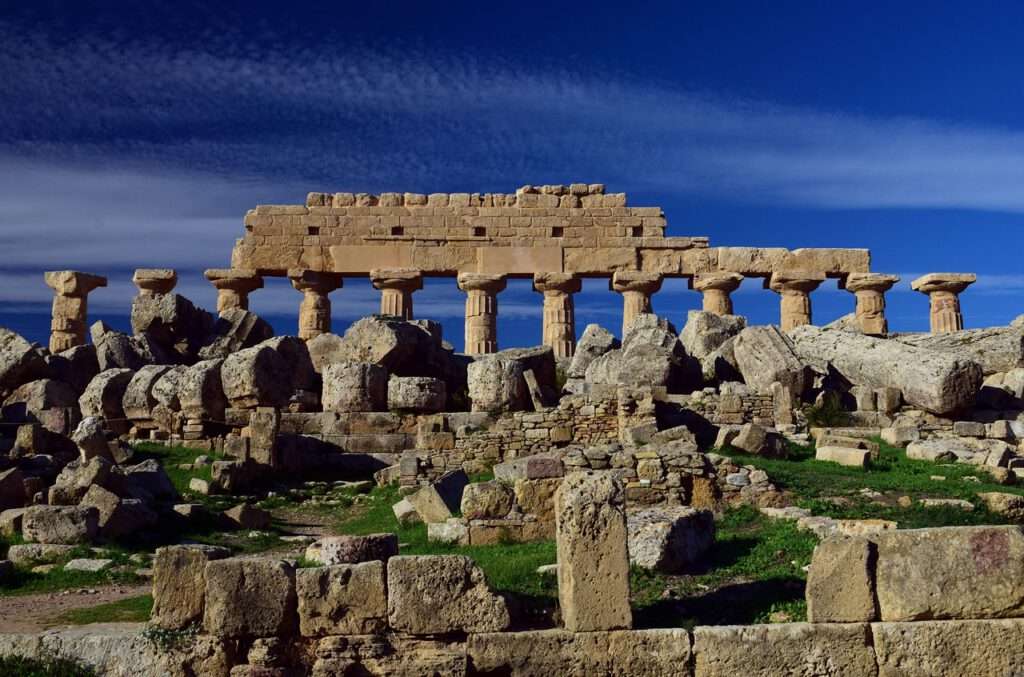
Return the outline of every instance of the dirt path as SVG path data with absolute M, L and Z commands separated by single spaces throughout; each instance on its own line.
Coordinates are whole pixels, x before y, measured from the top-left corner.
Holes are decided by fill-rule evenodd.
M 290 535 L 322 536 L 331 535 L 335 532 L 331 527 L 332 517 L 307 511 L 283 509 L 272 510 L 273 518 L 283 531 Z
M 146 584 L 135 586 L 119 585 L 77 589 L 68 591 L 0 597 L 0 633 L 33 633 L 61 625 L 56 619 L 69 610 L 91 607 L 128 598 L 141 596 L 151 593 L 151 586 Z

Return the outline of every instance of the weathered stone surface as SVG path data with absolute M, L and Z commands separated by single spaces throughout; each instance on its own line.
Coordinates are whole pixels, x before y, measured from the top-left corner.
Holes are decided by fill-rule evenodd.
M 541 479 L 519 479 L 514 482 L 514 490 L 516 503 L 521 511 L 525 514 L 536 516 L 539 522 L 554 523 L 554 495 L 561 483 L 561 477 Z
M 537 479 L 561 477 L 565 474 L 564 466 L 561 458 L 552 455 L 540 454 L 523 457 L 497 464 L 493 468 L 495 479 L 500 481 L 511 482 L 522 479 Z
M 0 410 L 0 416 L 6 423 L 25 422 L 40 423 L 53 433 L 63 434 L 70 432 L 68 423 L 75 424 L 79 416 L 78 394 L 72 386 L 66 383 L 52 379 L 40 379 L 21 385 L 3 401 L 3 406 Z M 59 415 L 51 416 L 51 411 Z
M 604 632 L 573 633 L 557 629 L 507 633 L 486 633 L 469 635 L 467 651 L 474 671 L 486 674 L 504 674 L 513 677 L 525 677 L 537 675 L 557 675 L 565 677 L 590 677 L 596 675 L 628 675 L 638 677 L 665 677 L 683 674 L 691 659 L 691 645 L 688 632 L 681 629 L 627 630 Z
M 422 520 L 427 523 L 444 522 L 460 510 L 464 490 L 469 483 L 468 478 L 463 470 L 456 470 L 444 474 L 437 480 L 421 489 L 407 498 Z
M 759 393 L 768 394 L 773 382 L 779 382 L 797 397 L 801 395 L 810 382 L 806 367 L 794 350 L 793 342 L 775 326 L 762 326 L 743 329 L 733 341 L 732 347 L 736 362 L 746 384 Z
M 223 515 L 234 527 L 244 529 L 251 529 L 264 530 L 269 528 L 271 524 L 271 514 L 267 511 L 251 505 L 247 503 L 242 503 L 228 510 L 224 511 Z
M 906 454 L 909 459 L 945 462 L 950 461 L 958 461 L 977 465 L 998 466 L 1005 467 L 1012 454 L 1012 447 L 1003 441 L 991 439 L 955 438 L 934 438 L 909 443 Z
M 187 368 L 181 375 L 178 382 L 178 397 L 181 411 L 189 418 L 222 421 L 228 402 L 224 387 L 223 370 L 225 361 L 221 359 L 202 360 Z
M 133 333 L 147 335 L 166 349 L 194 358 L 214 323 L 213 315 L 201 308 L 196 307 L 191 301 L 179 294 L 167 293 L 144 293 L 138 295 L 133 299 L 131 311 L 131 321 Z
M 70 462 L 62 469 L 48 493 L 48 497 L 50 505 L 74 505 L 78 503 L 92 485 L 98 485 L 109 489 L 112 481 L 112 463 L 105 457 L 94 457 L 85 461 L 77 460 Z
M 112 456 L 103 419 L 95 416 L 89 416 L 82 420 L 71 435 L 71 439 L 78 447 L 81 459 L 85 461 L 95 457 L 103 457 L 111 460 Z
M 206 587 L 204 617 L 204 628 L 208 633 L 221 637 L 254 637 L 287 636 L 295 632 L 296 616 L 295 571 L 287 562 L 268 559 L 250 559 L 230 558 L 207 563 L 205 571 Z
M 114 560 L 105 558 L 99 559 L 77 558 L 69 561 L 62 567 L 64 571 L 75 571 L 93 573 L 97 573 L 109 569 L 113 564 Z
M 127 482 L 129 492 L 136 495 L 134 496 L 172 503 L 178 500 L 179 496 L 174 486 L 163 467 L 154 459 L 149 459 L 140 463 L 122 468 Z
M 822 446 L 816 448 L 815 460 L 833 462 L 841 465 L 853 467 L 866 467 L 870 458 L 870 451 L 866 449 L 862 449 L 832 445 Z
M 73 545 L 51 544 L 17 544 L 9 547 L 7 556 L 9 560 L 19 567 L 29 567 L 40 564 L 53 563 L 68 557 L 80 546 Z
M 295 390 L 307 390 L 312 387 L 315 373 L 305 343 L 296 337 L 275 337 L 253 347 L 231 354 L 222 364 L 221 375 L 224 392 L 231 406 L 238 408 L 250 408 L 258 406 L 268 406 L 285 407 Z
M 1010 648 L 1020 646 L 1024 638 L 1024 619 L 1000 620 L 938 621 L 925 621 L 910 623 L 873 623 L 871 627 L 879 677 L 1004 677 L 1021 674 L 1024 670 L 1024 653 Z
M 125 416 L 133 421 L 146 421 L 151 419 L 151 411 L 157 403 L 151 392 L 155 384 L 171 367 L 165 365 L 146 365 L 138 370 L 131 378 L 125 390 L 122 402 L 122 407 Z
M 0 511 L 0 535 L 11 537 L 21 532 L 23 513 L 28 508 L 21 507 L 16 508 L 8 508 Z
M 507 485 L 499 481 L 492 481 L 468 484 L 463 491 L 461 502 L 461 514 L 466 519 L 497 519 L 504 518 L 511 510 L 514 500 L 513 490 Z
M 982 382 L 982 369 L 977 363 L 954 355 L 907 345 L 903 343 L 846 332 L 825 330 L 810 326 L 795 328 L 790 334 L 796 353 L 800 359 L 824 372 L 830 367 L 835 370 L 851 383 L 875 388 L 892 387 L 900 389 L 907 403 L 935 414 L 945 414 L 971 406 Z
M 396 519 L 400 525 L 407 526 L 412 524 L 421 523 L 424 521 L 412 503 L 408 498 L 403 498 L 392 506 L 392 509 Z
M 205 359 L 225 358 L 232 353 L 252 347 L 274 336 L 273 328 L 264 320 L 254 313 L 240 308 L 232 308 L 222 312 L 215 321 L 209 335 L 205 337 L 204 344 L 199 351 L 199 357 Z
M 13 331 L 0 327 L 0 398 L 5 398 L 20 386 L 31 381 L 48 377 L 48 372 L 41 348 L 29 342 Z
M 114 540 L 128 536 L 140 534 L 157 523 L 158 515 L 139 499 L 121 499 L 114 493 L 97 485 L 91 485 L 78 506 L 96 508 L 99 514 L 99 537 L 108 540 Z
M 498 413 L 522 410 L 526 408 L 527 397 L 522 364 L 518 361 L 492 356 L 486 356 L 471 363 L 468 368 L 468 393 L 473 411 L 482 411 Z
M 488 589 L 483 573 L 469 557 L 453 556 L 399 556 L 390 558 L 387 568 L 388 614 L 390 626 L 397 631 L 418 634 L 439 634 L 455 632 L 498 632 L 506 629 L 511 621 L 505 600 Z
M 150 622 L 159 627 L 170 630 L 182 629 L 203 619 L 206 581 L 205 574 L 206 565 L 210 561 L 228 557 L 229 551 L 225 548 L 202 545 L 184 545 L 157 548 L 153 563 L 153 607 Z
M 729 443 L 733 447 L 749 454 L 773 457 L 785 457 L 787 453 L 785 442 L 777 432 L 769 430 L 760 425 L 753 423 L 743 425 Z
M 429 542 L 452 545 L 465 546 L 470 545 L 470 530 L 467 521 L 461 518 L 450 518 L 444 522 L 427 524 L 427 537 Z
M 724 352 L 722 347 L 746 328 L 746 318 L 736 315 L 722 315 L 705 311 L 692 310 L 688 312 L 687 322 L 679 337 L 687 355 L 699 361 L 706 381 L 718 379 L 732 371 L 735 359 L 732 342 Z
M 320 538 L 309 546 L 305 553 L 305 558 L 325 565 L 352 564 L 377 560 L 386 562 L 389 558 L 398 554 L 398 542 L 397 535 L 392 533 L 377 533 L 379 534 L 330 536 Z
M 888 444 L 895 446 L 904 446 L 909 443 L 920 439 L 920 431 L 916 426 L 908 425 L 898 425 L 887 428 L 881 429 L 881 438 Z
M 982 492 L 977 495 L 985 504 L 990 511 L 1007 517 L 1016 521 L 1024 521 L 1024 496 L 1005 492 Z
M 1009 326 L 965 330 L 941 333 L 921 334 L 897 334 L 893 338 L 902 343 L 930 350 L 951 354 L 964 361 L 972 361 L 981 365 L 984 375 L 1006 372 L 1024 366 L 1024 327 L 1015 327 Z
M 99 373 L 89 384 L 79 400 L 80 409 L 83 417 L 96 416 L 106 419 L 109 428 L 116 433 L 127 432 L 130 426 L 127 421 L 123 420 L 125 416 L 122 404 L 125 392 L 134 374 L 131 369 L 109 369 Z
M 391 376 L 387 383 L 387 409 L 394 411 L 408 411 L 420 413 L 429 413 L 443 411 L 447 400 L 445 381 L 430 377 L 405 377 Z
M 51 354 L 47 359 L 47 364 L 51 375 L 54 379 L 69 384 L 80 396 L 92 379 L 100 370 L 96 347 L 90 344 L 72 347 L 55 355 Z
M 597 358 L 614 349 L 619 348 L 619 341 L 613 334 L 606 329 L 596 324 L 590 324 L 585 329 L 576 346 L 572 360 L 568 368 L 567 373 L 570 378 L 583 378 L 589 365 Z
M 26 498 L 24 487 L 24 474 L 17 468 L 10 468 L 0 472 L 0 509 L 5 510 L 11 508 L 18 508 L 24 505 Z
M 670 351 L 661 347 L 636 342 L 631 350 L 622 349 L 609 351 L 591 362 L 587 369 L 585 377 L 587 382 L 591 384 L 641 386 L 646 385 L 667 386 L 672 378 L 672 372 L 676 364 Z
M 705 626 L 694 628 L 695 677 L 734 677 L 741 675 L 752 677 L 777 677 L 781 675 L 795 675 L 820 677 L 871 676 L 876 674 L 874 654 L 871 645 L 871 636 L 868 624 L 828 624 L 789 623 L 785 624 L 738 626 Z
M 387 371 L 379 365 L 369 363 L 335 362 L 325 366 L 323 370 L 323 391 L 322 400 L 324 410 L 342 413 L 353 412 L 382 411 L 387 409 L 388 395 L 388 380 Z
M 627 514 L 628 547 L 630 563 L 635 566 L 665 573 L 677 573 L 692 565 L 697 564 L 714 543 L 714 519 L 710 511 L 681 506 L 666 506 L 630 511 Z
M 555 495 L 556 534 L 558 549 L 558 565 L 559 599 L 565 629 L 575 632 L 622 629 L 631 627 L 632 620 L 629 602 L 629 563 L 625 509 L 625 493 L 622 481 L 611 472 L 598 473 L 574 473 L 566 476 Z
M 72 506 L 48 506 L 39 505 L 29 507 L 23 515 L 22 534 L 26 541 L 38 543 L 71 545 L 90 542 L 97 535 L 99 514 L 96 508 Z
M 296 572 L 296 586 L 300 631 L 303 636 L 314 637 L 327 635 L 372 634 L 381 632 L 386 627 L 388 613 L 387 596 L 385 590 L 385 568 L 383 562 L 371 561 L 357 564 L 347 564 L 301 569 Z
M 977 526 L 888 531 L 872 535 L 869 539 L 877 545 L 876 589 L 881 621 L 894 621 L 1014 617 L 1024 613 L 1024 532 L 1019 526 Z
M 866 538 L 839 535 L 825 539 L 816 546 L 808 573 L 806 592 L 808 620 L 813 623 L 837 623 L 876 621 L 878 613 L 875 598 L 874 570 L 877 547 Z

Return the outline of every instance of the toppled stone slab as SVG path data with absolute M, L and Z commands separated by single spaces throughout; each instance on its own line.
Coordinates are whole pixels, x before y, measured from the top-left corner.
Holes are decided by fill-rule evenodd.
M 305 552 L 306 559 L 330 566 L 340 564 L 353 564 L 377 560 L 385 562 L 398 554 L 398 542 L 397 535 L 392 533 L 378 533 L 380 534 L 331 536 L 323 537 L 308 546 Z
M 271 525 L 272 518 L 270 512 L 247 503 L 242 503 L 224 512 L 223 515 L 234 527 L 244 529 L 256 529 L 261 530 L 268 529 Z
M 370 561 L 356 564 L 346 564 L 300 569 L 296 574 L 297 607 L 301 634 L 306 637 L 315 637 L 327 635 L 359 635 L 379 633 L 386 628 L 388 611 L 387 596 L 385 590 L 385 568 L 382 561 Z
M 44 378 L 48 375 L 47 368 L 42 352 L 39 347 L 29 342 L 18 334 L 0 326 L 0 398 L 5 398 L 23 384 L 37 379 Z
M 1024 496 L 1005 492 L 985 492 L 977 494 L 990 511 L 1004 516 L 1016 521 L 1020 521 L 1024 520 Z
M 677 573 L 698 562 L 714 543 L 714 520 L 711 511 L 679 506 L 664 506 L 627 512 L 628 550 L 631 564 L 645 569 L 667 573 Z
M 589 365 L 600 356 L 612 350 L 619 348 L 619 341 L 613 334 L 606 329 L 596 324 L 588 324 L 576 345 L 571 363 L 568 368 L 567 373 L 570 378 L 583 378 Z
M 131 425 L 125 420 L 125 413 L 123 409 L 123 401 L 126 390 L 134 375 L 133 371 L 129 369 L 109 369 L 99 373 L 89 384 L 79 400 L 79 405 L 83 417 L 93 416 L 105 418 L 112 431 L 119 434 L 127 432 Z
M 71 545 L 75 544 L 88 543 L 96 537 L 98 530 L 99 514 L 96 508 L 72 506 L 39 506 L 28 507 L 23 515 L 22 534 L 26 541 L 38 543 Z
M 434 482 L 408 497 L 409 502 L 424 522 L 444 522 L 460 510 L 463 492 L 465 488 L 469 483 L 468 477 L 462 469 L 446 473 Z
M 865 449 L 837 446 L 823 446 L 816 449 L 815 459 L 821 461 L 833 462 L 844 466 L 865 468 L 870 460 L 870 451 Z
M 497 632 L 505 630 L 511 621 L 505 600 L 488 589 L 483 573 L 469 557 L 453 556 L 396 556 L 389 560 L 387 569 L 388 615 L 390 626 L 397 631 L 418 634 L 427 634 Z
M 809 384 L 810 380 L 805 364 L 798 358 L 791 340 L 776 327 L 772 326 L 746 327 L 736 337 L 732 346 L 736 362 L 746 384 L 759 393 L 770 394 L 772 383 L 779 382 L 795 396 L 800 396 Z
M 387 371 L 379 365 L 368 363 L 337 362 L 325 366 L 323 370 L 323 407 L 325 411 L 344 413 L 349 412 L 359 412 L 382 411 L 387 409 L 388 393 L 388 380 Z
M 404 377 L 392 376 L 387 384 L 387 401 L 388 409 L 394 411 L 407 411 L 421 413 L 428 413 L 444 411 L 447 398 L 445 382 L 440 379 L 429 377 Z
M 92 573 L 96 573 L 107 570 L 113 566 L 114 562 L 112 559 L 98 559 L 78 558 L 68 561 L 63 568 L 64 571 L 72 571 Z
M 36 544 L 21 544 L 11 545 L 8 550 L 7 558 L 19 567 L 28 567 L 40 564 L 57 562 L 69 556 L 78 547 L 74 545 L 46 544 Z
M 1009 371 L 1024 366 L 1024 328 L 1009 326 L 964 330 L 953 332 L 918 334 L 898 334 L 893 337 L 899 342 L 918 347 L 954 355 L 962 359 L 978 363 L 982 368 L 985 375 Z

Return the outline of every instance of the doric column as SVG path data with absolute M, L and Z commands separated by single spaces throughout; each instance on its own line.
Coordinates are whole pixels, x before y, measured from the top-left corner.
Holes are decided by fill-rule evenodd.
M 929 295 L 930 301 L 930 324 L 932 333 L 945 333 L 963 329 L 963 319 L 958 295 L 977 279 L 976 274 L 964 273 L 931 273 L 916 279 L 910 284 L 912 289 Z
M 809 294 L 819 286 L 825 279 L 824 274 L 805 271 L 783 271 L 773 273 L 771 277 L 764 282 L 766 286 L 780 295 L 780 327 L 784 332 L 798 326 L 812 323 L 812 312 Z
M 888 327 L 885 315 L 885 302 L 884 293 L 900 280 L 899 276 L 876 273 L 850 273 L 842 284 L 847 291 L 856 294 L 856 306 L 855 315 L 859 328 L 863 333 L 871 335 L 882 335 L 888 333 Z
M 218 291 L 217 306 L 218 313 L 222 314 L 231 309 L 249 310 L 248 296 L 251 292 L 264 286 L 263 278 L 253 270 L 243 269 L 210 269 L 205 271 L 204 275 Z
M 611 285 L 612 290 L 622 294 L 624 303 L 622 333 L 623 337 L 636 318 L 640 314 L 653 312 L 651 300 L 651 295 L 655 293 L 660 289 L 662 282 L 662 276 L 658 274 L 630 271 L 620 271 L 613 274 Z
M 299 313 L 299 337 L 306 340 L 331 331 L 331 306 L 328 294 L 342 286 L 341 275 L 301 269 L 289 269 L 288 274 L 294 288 L 303 292 L 304 296 Z
M 398 268 L 400 269 L 376 269 L 370 271 L 371 282 L 375 288 L 381 291 L 381 314 L 400 317 L 407 320 L 413 319 L 413 306 L 412 293 L 417 290 L 422 289 L 423 283 L 422 272 L 416 269 Z
M 57 353 L 86 343 L 87 319 L 87 295 L 94 289 L 107 286 L 107 278 L 100 276 L 75 271 L 65 270 L 44 272 L 45 283 L 54 290 L 55 294 L 52 306 L 51 331 L 49 346 L 51 353 Z
M 543 317 L 543 343 L 552 347 L 556 359 L 569 358 L 573 356 L 576 344 L 573 295 L 581 290 L 580 279 L 568 273 L 536 273 L 534 277 L 534 290 L 544 294 Z
M 738 288 L 743 279 L 743 275 L 734 272 L 718 271 L 719 272 L 701 273 L 695 274 L 689 281 L 689 288 L 702 292 L 703 302 L 703 310 L 718 315 L 733 315 L 733 306 L 730 294 Z
M 497 352 L 498 346 L 496 321 L 498 309 L 497 294 L 506 288 L 505 276 L 474 273 L 459 273 L 458 278 L 458 287 L 467 293 L 465 316 L 465 353 L 470 354 L 483 354 Z
M 175 288 L 177 281 L 177 276 L 175 270 L 171 269 L 135 269 L 132 280 L 139 290 L 139 296 L 151 296 L 170 293 Z

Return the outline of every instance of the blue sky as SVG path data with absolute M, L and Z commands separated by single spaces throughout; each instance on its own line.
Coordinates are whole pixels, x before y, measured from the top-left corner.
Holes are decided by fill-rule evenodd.
M 42 284 L 42 270 L 72 268 L 108 274 L 112 285 L 90 296 L 91 315 L 126 329 L 134 267 L 177 267 L 181 292 L 210 308 L 215 295 L 200 271 L 226 265 L 245 210 L 257 203 L 300 203 L 308 191 L 510 192 L 524 183 L 606 182 L 610 191 L 629 193 L 630 204 L 663 206 L 672 235 L 708 235 L 714 245 L 868 247 L 875 271 L 901 274 L 904 282 L 888 296 L 890 324 L 895 330 L 927 329 L 927 298 L 908 290 L 910 278 L 930 271 L 977 271 L 980 281 L 961 296 L 968 327 L 1001 324 L 1024 312 L 1024 79 L 1021 74 L 1024 6 L 1017 3 L 634 2 L 624 5 L 531 3 L 361 3 L 37 2 L 0 3 L 0 323 L 45 343 L 51 292 Z M 501 295 L 501 338 L 507 346 L 539 341 L 540 296 L 516 281 Z M 463 297 L 452 281 L 436 280 L 416 295 L 417 315 L 444 321 L 448 338 L 461 348 Z M 280 332 L 293 332 L 300 294 L 278 279 L 252 296 L 253 309 L 271 318 Z M 591 280 L 577 300 L 578 331 L 589 321 L 618 327 L 622 303 L 601 281 Z M 333 294 L 335 331 L 377 307 L 377 293 L 360 279 Z M 758 323 L 778 320 L 778 298 L 749 279 L 735 297 L 737 311 Z M 700 296 L 673 280 L 654 298 L 655 310 L 681 324 Z M 829 281 L 813 297 L 816 323 L 850 312 L 854 298 Z

